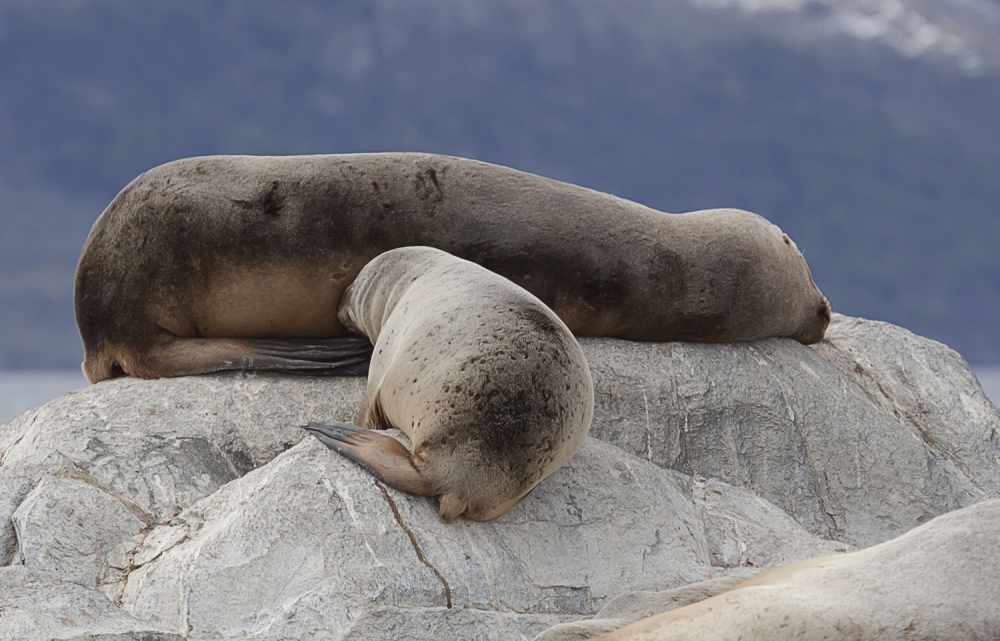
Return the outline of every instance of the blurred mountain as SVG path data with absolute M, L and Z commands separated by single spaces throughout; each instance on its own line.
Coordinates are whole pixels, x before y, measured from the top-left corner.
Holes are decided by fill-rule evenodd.
M 0 368 L 75 367 L 82 356 L 71 305 L 72 273 L 86 233 L 101 210 L 130 179 L 152 166 L 183 156 L 220 153 L 286 154 L 394 150 L 431 151 L 478 158 L 607 191 L 670 212 L 731 205 L 759 212 L 784 228 L 805 252 L 817 282 L 840 312 L 892 321 L 953 346 L 975 364 L 1000 363 L 1000 109 L 1000 2 L 992 0 L 403 0 L 338 1 L 178 0 L 136 3 L 125 0 L 0 0 Z

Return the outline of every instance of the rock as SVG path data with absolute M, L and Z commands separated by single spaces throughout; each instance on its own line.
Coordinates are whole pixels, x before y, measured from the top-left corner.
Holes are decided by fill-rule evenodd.
M 28 490 L 48 473 L 75 476 L 121 500 L 145 521 L 167 520 L 220 487 L 268 461 L 306 436 L 297 426 L 312 420 L 353 420 L 366 381 L 359 378 L 298 377 L 236 373 L 231 374 L 146 381 L 128 378 L 116 379 L 64 395 L 31 412 L 24 413 L 0 429 L 0 560 L 10 559 L 14 535 L 9 518 Z
M 169 526 L 186 533 L 181 542 L 131 573 L 122 605 L 141 619 L 198 636 L 232 638 L 262 633 L 281 638 L 299 638 L 316 629 L 326 629 L 335 638 L 392 620 L 397 638 L 422 638 L 438 619 L 472 611 L 492 627 L 530 636 L 568 614 L 590 614 L 619 593 L 645 587 L 681 585 L 704 578 L 710 571 L 707 543 L 690 501 L 672 474 L 591 438 L 569 464 L 545 480 L 511 512 L 491 522 L 440 523 L 433 500 L 388 489 L 356 465 L 313 440 L 303 443 L 181 513 Z
M 185 641 L 184 637 L 175 634 L 154 632 L 135 632 L 119 634 L 87 634 L 66 639 L 64 641 Z
M 598 612 L 595 619 L 636 621 L 657 614 L 702 601 L 731 589 L 760 572 L 758 568 L 745 568 L 741 571 L 665 591 L 639 591 L 623 595 L 611 601 Z
M 533 641 L 579 641 L 611 632 L 639 620 L 692 604 L 720 594 L 738 585 L 760 571 L 755 568 L 744 568 L 744 570 L 724 576 L 706 580 L 670 590 L 657 592 L 653 591 L 638 591 L 620 596 L 605 605 L 594 618 L 564 623 L 554 626 L 536 637 Z
M 953 350 L 895 326 L 836 316 L 830 328 L 831 343 L 823 342 L 815 349 L 781 338 L 729 346 L 596 340 L 582 341 L 595 380 L 595 417 L 591 435 L 665 467 L 747 489 L 781 508 L 816 536 L 861 546 L 887 540 L 937 515 L 1000 494 L 1000 414 L 985 399 L 972 371 Z M 905 379 L 876 396 L 851 373 L 858 365 L 877 372 L 893 369 L 896 350 L 906 354 L 913 372 L 935 367 L 947 376 L 936 378 L 932 368 L 919 375 L 935 410 L 921 412 L 922 393 L 908 392 Z M 868 366 L 850 360 L 848 347 L 870 359 Z
M 63 581 L 59 573 L 18 566 L 0 567 L 0 638 L 21 641 L 56 639 L 83 641 L 183 641 L 183 637 L 163 631 L 154 626 L 133 617 L 114 605 L 101 593 L 74 583 Z
M 581 641 L 612 632 L 624 627 L 633 622 L 625 619 L 613 619 L 596 618 L 559 624 L 544 631 L 533 639 L 533 641 Z
M 574 641 L 591 638 L 618 629 L 641 619 L 691 604 L 719 594 L 734 587 L 763 569 L 806 558 L 854 551 L 853 545 L 819 539 L 808 532 L 777 507 L 749 492 L 714 479 L 695 479 L 690 483 L 695 512 L 706 531 L 713 567 L 733 569 L 720 576 L 665 591 L 641 590 L 623 594 L 604 605 L 593 618 L 563 623 L 549 628 L 534 641 Z
M 109 554 L 124 541 L 145 529 L 147 524 L 134 514 L 118 499 L 83 481 L 77 479 L 45 476 L 27 496 L 14 513 L 12 519 L 19 543 L 16 562 L 27 567 L 52 571 L 65 580 L 90 588 L 118 581 L 107 561 Z
M 101 599 L 100 622 L 72 629 L 7 627 L 38 616 L 25 601 L 0 615 L 0 638 L 161 638 L 173 634 L 192 639 L 285 638 L 376 639 L 529 638 L 558 623 L 574 637 L 637 618 L 655 608 L 678 607 L 753 573 L 780 564 L 884 541 L 948 510 L 1000 495 L 1000 417 L 961 358 L 945 347 L 893 326 L 837 316 L 826 341 L 812 348 L 780 339 L 733 345 L 647 344 L 595 339 L 581 341 L 592 368 L 598 398 L 592 436 L 568 466 L 546 479 L 508 515 L 488 523 L 439 523 L 432 498 L 409 496 L 383 486 L 354 464 L 325 448 L 297 427 L 307 421 L 352 420 L 364 388 L 364 380 L 233 373 L 154 381 L 117 379 L 66 395 L 0 428 L 0 562 L 29 565 L 3 569 L 51 581 L 47 589 Z
M 22 476 L 13 471 L 12 468 L 0 467 L 0 567 L 8 565 L 12 563 L 17 550 L 17 539 L 12 520 L 12 516 L 32 487 L 31 479 Z
M 776 639 L 877 639 L 887 641 L 904 641 L 914 639 L 948 639 L 952 641 L 975 641 L 1000 638 L 1000 581 L 1000 539 L 995 535 L 1000 522 L 1000 500 L 989 500 L 936 518 L 894 540 L 854 553 L 809 560 L 767 571 L 717 596 L 637 623 L 610 636 L 617 640 L 681 641 L 709 636 L 720 641 L 768 641 Z M 556 630 L 539 635 L 538 640 L 570 639 Z
M 854 546 L 840 542 L 820 539 L 807 531 L 778 507 L 746 490 L 739 489 L 715 479 L 703 479 L 693 482 L 693 498 L 696 511 L 707 533 L 713 566 L 724 568 L 752 568 L 756 571 L 816 555 L 841 553 L 855 550 Z
M 859 386 L 878 408 L 911 426 L 933 454 L 929 461 L 933 466 L 932 475 L 946 476 L 954 469 L 962 470 L 970 481 L 987 495 L 995 496 L 1000 484 L 995 476 L 981 472 L 998 468 L 1000 457 L 997 442 L 1000 438 L 997 408 L 986 396 L 975 374 L 958 353 L 937 342 L 921 337 L 888 323 L 838 316 L 826 339 L 814 347 L 820 354 Z

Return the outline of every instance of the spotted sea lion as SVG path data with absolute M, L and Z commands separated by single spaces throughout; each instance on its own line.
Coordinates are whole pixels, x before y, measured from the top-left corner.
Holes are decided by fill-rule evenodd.
M 345 293 L 337 315 L 344 326 L 374 342 L 367 387 L 355 422 L 358 427 L 337 423 L 307 426 L 326 444 L 358 462 L 391 485 L 407 492 L 439 497 L 440 516 L 446 523 L 462 513 L 474 520 L 489 520 L 507 512 L 542 479 L 566 463 L 584 441 L 593 415 L 594 393 L 589 370 L 580 346 L 565 324 L 535 296 L 504 278 L 470 262 L 429 247 L 407 247 L 386 252 L 366 265 Z M 394 428 L 404 431 L 412 441 L 412 454 L 397 440 L 371 430 Z
M 578 336 L 605 336 L 647 341 L 728 342 L 787 335 L 807 344 L 821 340 L 830 318 L 829 304 L 814 283 L 802 254 L 781 230 L 758 215 L 730 209 L 668 214 L 607 194 L 496 165 L 454 157 L 414 153 L 385 153 L 278 157 L 219 156 L 182 159 L 149 170 L 128 184 L 95 222 L 81 254 L 75 282 L 75 312 L 85 349 L 83 369 L 91 383 L 122 374 L 151 378 L 239 368 L 284 369 L 363 373 L 368 343 L 348 337 L 335 312 L 343 292 L 367 262 L 389 249 L 414 245 L 433 246 L 479 264 L 510 279 L 543 300 Z
M 636 622 L 609 634 L 592 637 L 595 641 L 943 641 L 975 641 L 1000 638 L 1000 580 L 1000 538 L 995 534 L 1000 520 L 1000 500 L 989 500 L 939 517 L 888 542 L 853 553 L 810 559 L 769 570 L 709 599 Z

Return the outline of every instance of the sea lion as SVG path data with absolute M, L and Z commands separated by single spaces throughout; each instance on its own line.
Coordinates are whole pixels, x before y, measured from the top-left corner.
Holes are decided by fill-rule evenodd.
M 427 244 L 480 264 L 525 288 L 551 307 L 577 336 L 605 336 L 647 341 L 729 342 L 784 335 L 808 344 L 822 339 L 831 311 L 796 246 L 777 226 L 750 212 L 728 209 L 671 215 L 603 193 L 503 167 L 466 159 L 417 152 L 279 157 L 221 156 L 182 159 L 149 170 L 124 187 L 95 223 L 82 250 L 75 281 L 75 312 L 85 349 L 84 372 L 91 383 L 122 374 L 151 378 L 239 368 L 311 370 L 363 374 L 368 342 L 348 338 L 335 313 L 343 292 L 367 262 L 391 248 Z
M 992 500 L 940 516 L 886 543 L 848 554 L 822 557 L 785 565 L 755 576 L 721 595 L 634 623 L 609 634 L 592 637 L 596 641 L 826 641 L 975 641 L 1000 638 L 1000 580 L 1000 538 L 996 533 L 1000 518 L 1000 500 Z
M 362 428 L 339 423 L 306 426 L 326 444 L 358 462 L 395 488 L 418 494 L 439 497 L 440 518 L 447 523 L 462 513 L 472 520 L 489 520 L 507 512 L 542 479 L 566 463 L 582 444 L 593 417 L 594 392 L 589 370 L 580 346 L 565 324 L 535 296 L 504 278 L 470 262 L 429 247 L 407 247 L 386 252 L 366 265 L 345 292 L 337 315 L 344 326 L 374 342 L 367 387 L 355 423 Z M 370 430 L 398 427 L 412 440 L 412 454 L 397 440 Z

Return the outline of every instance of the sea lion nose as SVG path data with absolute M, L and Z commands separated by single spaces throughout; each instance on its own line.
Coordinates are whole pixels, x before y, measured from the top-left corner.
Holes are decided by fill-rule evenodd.
M 824 297 L 816 315 L 828 325 L 831 320 L 832 316 L 831 312 L 831 308 L 828 300 Z

